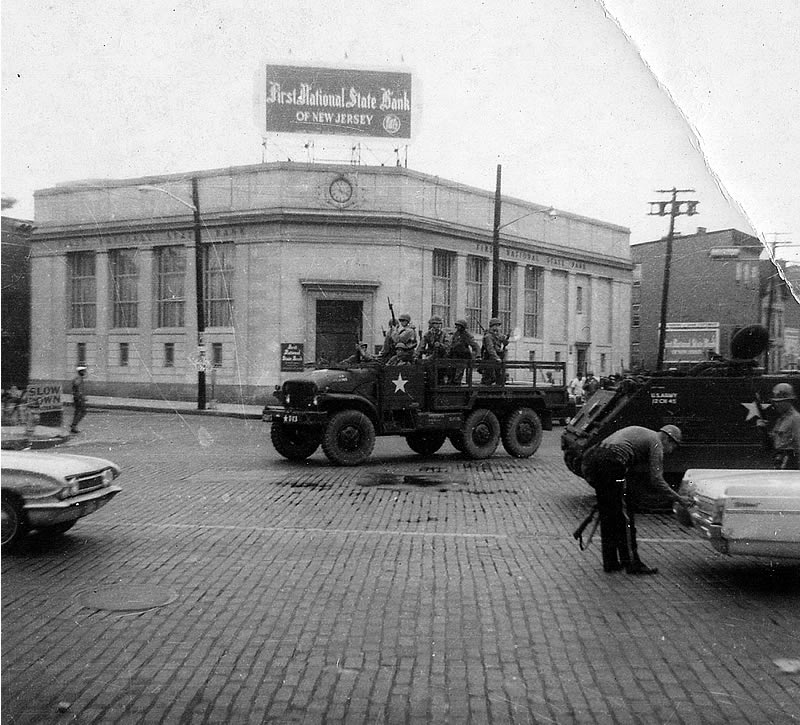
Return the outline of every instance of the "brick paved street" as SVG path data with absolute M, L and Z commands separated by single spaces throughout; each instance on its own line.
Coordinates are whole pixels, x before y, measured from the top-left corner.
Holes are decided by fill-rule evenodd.
M 489 461 L 465 461 L 447 444 L 440 454 L 423 460 L 397 439 L 379 439 L 370 464 L 354 469 L 333 468 L 319 451 L 305 466 L 281 460 L 269 444 L 268 426 L 260 421 L 121 411 L 91 411 L 80 438 L 58 450 L 109 457 L 123 466 L 121 495 L 54 543 L 33 537 L 2 559 L 2 722 L 7 723 L 721 723 L 799 723 L 800 675 L 783 672 L 774 660 L 800 657 L 800 565 L 720 556 L 664 514 L 640 517 L 640 550 L 645 561 L 660 568 L 659 576 L 642 578 L 601 572 L 598 541 L 582 553 L 570 536 L 592 501 L 587 485 L 567 472 L 559 454 L 560 428 L 545 434 L 544 446 L 532 459 L 520 461 L 501 453 Z M 91 606 L 103 593 L 127 597 L 131 587 L 170 602 L 144 611 L 117 611 Z

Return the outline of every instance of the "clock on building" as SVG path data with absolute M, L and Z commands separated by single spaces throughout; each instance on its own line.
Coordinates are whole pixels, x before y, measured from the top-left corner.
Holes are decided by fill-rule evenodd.
M 338 203 L 346 203 L 352 198 L 353 190 L 352 184 L 345 177 L 338 177 L 330 184 L 329 193 L 333 200 Z

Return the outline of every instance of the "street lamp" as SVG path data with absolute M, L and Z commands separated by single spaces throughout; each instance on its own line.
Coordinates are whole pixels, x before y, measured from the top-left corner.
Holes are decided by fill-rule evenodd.
M 552 206 L 543 210 L 533 210 L 501 225 L 501 164 L 497 164 L 496 188 L 494 210 L 492 257 L 492 317 L 499 317 L 499 280 L 500 258 L 500 230 L 520 220 L 536 214 L 546 214 L 551 221 L 555 220 L 558 216 L 557 212 Z
M 205 364 L 206 360 L 204 339 L 205 325 L 204 296 L 202 261 L 202 247 L 201 230 L 202 224 L 199 206 L 198 177 L 191 178 L 192 186 L 192 203 L 187 201 L 164 188 L 152 185 L 142 185 L 138 187 L 139 191 L 144 192 L 156 191 L 164 194 L 193 211 L 193 220 L 195 248 L 195 288 L 197 327 L 198 364 L 197 401 L 198 410 L 206 410 L 206 381 Z

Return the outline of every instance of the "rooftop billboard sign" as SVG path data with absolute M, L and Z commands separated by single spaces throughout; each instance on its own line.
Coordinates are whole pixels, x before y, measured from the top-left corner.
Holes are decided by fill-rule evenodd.
M 266 65 L 266 131 L 270 133 L 297 133 L 411 139 L 411 73 L 282 65 Z

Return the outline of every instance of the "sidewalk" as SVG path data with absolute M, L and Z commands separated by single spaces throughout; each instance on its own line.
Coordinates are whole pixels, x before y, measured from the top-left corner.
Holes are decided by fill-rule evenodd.
M 101 409 L 134 410 L 157 412 L 175 412 L 184 415 L 204 415 L 253 419 L 260 419 L 264 406 L 229 403 L 208 403 L 206 410 L 198 410 L 196 402 L 112 397 L 92 396 L 89 401 L 88 408 Z M 60 428 L 37 425 L 30 433 L 24 425 L 1 426 L 0 431 L 1 446 L 3 450 L 40 449 L 56 446 L 69 440 L 70 436 L 68 425 L 72 400 L 71 395 L 64 395 L 64 425 Z

